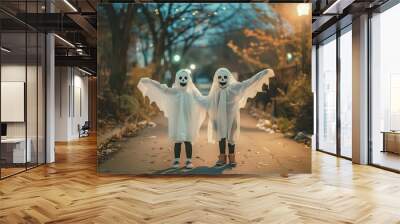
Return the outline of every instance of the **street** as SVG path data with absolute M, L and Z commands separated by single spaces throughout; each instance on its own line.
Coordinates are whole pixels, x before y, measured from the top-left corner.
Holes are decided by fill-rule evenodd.
M 147 128 L 140 132 L 138 136 L 126 139 L 120 142 L 121 149 L 110 157 L 111 158 L 99 165 L 98 171 L 105 173 L 130 174 L 208 174 L 212 175 L 219 174 L 248 174 L 265 175 L 270 174 L 307 173 L 311 172 L 311 158 L 310 149 L 304 145 L 284 137 L 283 134 L 278 133 L 270 134 L 256 128 L 257 120 L 249 115 L 246 111 L 241 110 L 241 131 L 239 139 L 236 146 L 237 167 L 233 168 L 227 165 L 222 167 L 214 167 L 219 151 L 218 144 L 211 144 L 207 142 L 207 120 L 204 122 L 200 132 L 200 137 L 198 141 L 193 143 L 193 161 L 194 169 L 189 170 L 184 168 L 176 169 L 171 168 L 173 157 L 173 143 L 168 139 L 167 132 L 167 119 L 161 115 L 152 120 L 157 124 L 156 127 Z M 181 164 L 183 168 L 186 157 L 184 146 L 182 143 Z

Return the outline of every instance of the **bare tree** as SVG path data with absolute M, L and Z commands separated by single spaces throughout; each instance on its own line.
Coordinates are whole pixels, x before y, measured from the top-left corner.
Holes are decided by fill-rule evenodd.
M 195 42 L 206 35 L 208 31 L 217 28 L 225 22 L 234 17 L 236 10 L 239 10 L 240 5 L 234 10 L 229 10 L 228 14 L 223 11 L 228 11 L 226 5 L 222 4 L 217 6 L 212 4 L 181 4 L 166 3 L 162 4 L 142 4 L 140 7 L 147 23 L 148 32 L 151 39 L 153 48 L 151 61 L 155 66 L 156 74 L 152 77 L 159 80 L 162 74 L 170 67 L 170 61 L 175 53 L 183 57 Z
M 127 71 L 127 56 L 128 48 L 131 42 L 132 37 L 130 32 L 134 22 L 134 18 L 135 12 L 137 5 L 133 4 L 125 4 L 120 7 L 116 7 L 112 4 L 105 4 L 103 7 L 107 16 L 107 20 L 109 24 L 109 28 L 111 29 L 111 57 L 110 55 L 111 63 L 111 74 L 109 79 L 109 83 L 112 91 L 119 95 L 126 89 Z

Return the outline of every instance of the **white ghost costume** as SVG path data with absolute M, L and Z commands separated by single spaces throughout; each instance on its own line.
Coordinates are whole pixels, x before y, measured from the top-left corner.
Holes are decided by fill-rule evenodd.
M 236 141 L 240 133 L 240 109 L 245 107 L 247 99 L 255 96 L 258 92 L 262 91 L 262 87 L 264 84 L 269 85 L 269 79 L 275 75 L 272 69 L 265 69 L 248 79 L 242 82 L 238 82 L 227 68 L 219 68 L 214 75 L 213 82 L 208 97 L 209 103 L 208 116 L 209 114 L 208 131 L 208 141 L 213 143 L 224 138 L 231 144 L 235 144 Z
M 206 98 L 202 95 L 192 82 L 191 73 L 189 69 L 183 69 L 176 72 L 175 81 L 171 89 L 165 84 L 161 84 L 154 80 L 147 78 L 142 78 L 138 84 L 138 89 L 142 92 L 143 96 L 147 96 L 150 100 L 150 103 L 155 102 L 161 111 L 163 111 L 164 115 L 168 120 L 168 134 L 170 139 L 175 142 L 190 142 L 195 141 L 198 136 L 200 127 L 205 118 L 206 112 L 207 102 Z

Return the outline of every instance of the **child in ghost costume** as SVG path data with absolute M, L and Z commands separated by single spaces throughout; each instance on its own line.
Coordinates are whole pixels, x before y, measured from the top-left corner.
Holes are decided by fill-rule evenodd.
M 167 85 L 148 78 L 142 78 L 138 84 L 138 89 L 142 92 L 143 96 L 148 96 L 151 102 L 155 102 L 168 120 L 168 130 L 169 138 L 175 143 L 174 148 L 174 152 L 175 158 L 173 164 L 173 168 L 179 168 L 179 163 L 182 143 L 185 143 L 186 158 L 187 158 L 185 166 L 187 168 L 193 168 L 192 161 L 192 146 L 191 142 L 195 140 L 198 136 L 200 127 L 205 118 L 207 103 L 206 98 L 201 95 L 201 94 L 192 82 L 190 69 L 183 69 L 176 72 L 175 81 L 171 89 Z
M 219 68 L 214 75 L 213 82 L 208 96 L 209 104 L 208 113 L 209 117 L 208 128 L 208 138 L 209 142 L 219 141 L 219 147 L 220 153 L 216 165 L 221 166 L 227 164 L 226 147 L 226 141 L 228 142 L 229 158 L 229 163 L 232 167 L 236 167 L 235 154 L 235 143 L 239 135 L 240 129 L 240 109 L 244 107 L 248 98 L 252 98 L 260 91 L 262 91 L 262 87 L 264 84 L 269 85 L 269 79 L 275 75 L 272 69 L 265 69 L 248 79 L 242 82 L 236 81 L 229 70 L 226 68 Z

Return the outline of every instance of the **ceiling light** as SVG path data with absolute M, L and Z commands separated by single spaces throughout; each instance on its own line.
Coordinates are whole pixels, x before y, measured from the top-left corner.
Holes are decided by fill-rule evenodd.
M 65 4 L 69 6 L 74 12 L 78 12 L 78 10 L 67 0 L 63 0 Z
M 322 14 L 326 14 L 330 13 L 330 11 L 336 7 L 337 7 L 337 5 L 339 2 L 339 0 L 336 1 L 325 10 Z
M 78 67 L 78 71 L 79 70 L 84 73 L 90 76 L 94 75 L 93 74 L 85 70 Z
M 56 34 L 53 35 L 58 38 L 60 40 L 69 46 L 73 48 L 75 48 L 75 45 L 74 45 L 70 42 L 60 36 Z
M 356 1 L 354 0 L 336 0 L 325 10 L 324 11 L 322 14 L 326 15 L 331 14 L 335 15 L 340 14 L 342 14 L 344 9 L 346 8 L 354 2 Z
M 4 47 L 1 47 L 1 51 L 3 51 L 7 53 L 10 53 L 12 51 Z

